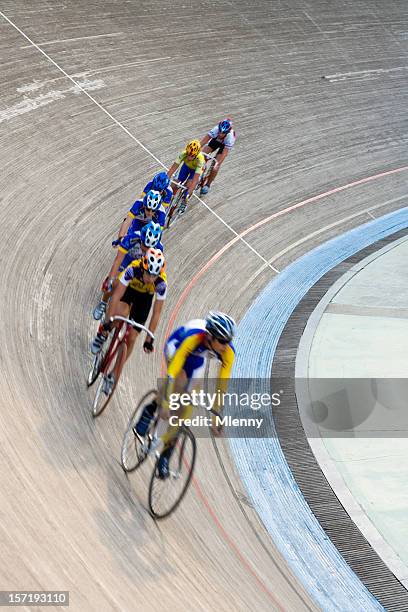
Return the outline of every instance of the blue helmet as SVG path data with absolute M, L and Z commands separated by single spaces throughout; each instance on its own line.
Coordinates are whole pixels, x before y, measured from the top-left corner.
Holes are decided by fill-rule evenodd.
M 162 233 L 161 229 L 160 224 L 152 221 L 142 227 L 140 231 L 140 235 L 141 241 L 143 245 L 149 248 L 157 245 L 161 238 Z
M 236 325 L 234 319 L 223 313 L 219 312 L 212 311 L 208 313 L 208 314 L 205 320 L 206 325 L 205 325 L 207 332 L 217 339 L 226 342 L 230 342 L 235 334 L 235 327 Z
M 229 118 L 223 120 L 218 124 L 218 128 L 221 133 L 226 134 L 232 129 L 232 123 L 231 119 L 227 119 Z
M 164 191 L 168 187 L 170 183 L 170 179 L 167 174 L 163 171 L 155 175 L 152 181 L 152 189 L 160 192 Z
M 158 191 L 152 190 L 151 190 L 144 196 L 143 203 L 144 207 L 151 210 L 155 211 L 156 210 L 160 207 L 161 201 L 162 200 L 161 195 Z

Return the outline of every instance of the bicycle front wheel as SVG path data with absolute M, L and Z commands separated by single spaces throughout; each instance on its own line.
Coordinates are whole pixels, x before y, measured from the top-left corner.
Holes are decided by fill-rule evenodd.
M 168 229 L 173 226 L 179 216 L 180 206 L 183 200 L 184 192 L 181 188 L 179 190 L 174 198 L 170 208 L 166 224 L 166 228 Z
M 103 359 L 103 355 L 102 352 L 101 352 L 94 356 L 91 367 L 88 374 L 87 379 L 87 385 L 88 387 L 92 386 L 98 377 L 99 375 Z
M 125 342 L 122 342 L 117 350 L 116 356 L 109 362 L 109 355 L 104 358 L 108 360 L 108 364 L 103 368 L 99 383 L 97 387 L 92 407 L 92 415 L 95 417 L 100 415 L 105 410 L 115 391 L 126 359 L 127 351 L 127 346 Z M 109 394 L 106 393 L 107 377 L 112 374 L 116 367 L 117 372 L 113 386 Z M 111 343 L 113 344 L 115 340 L 115 335 Z
M 153 401 L 157 395 L 157 391 L 153 389 L 146 393 L 139 402 L 130 419 L 123 439 L 121 453 L 121 464 L 125 472 L 132 472 L 141 465 L 147 456 L 149 448 L 149 431 L 145 437 L 145 442 L 140 438 L 134 434 L 133 429 L 139 421 L 145 406 Z M 152 424 L 149 428 L 150 430 L 155 423 L 155 419 L 153 417 Z
M 194 436 L 190 429 L 182 425 L 177 435 L 177 440 L 169 462 L 170 476 L 164 480 L 159 478 L 158 471 L 158 467 L 159 457 L 157 460 L 151 478 L 149 488 L 149 507 L 151 515 L 156 519 L 162 519 L 167 517 L 176 510 L 185 495 L 190 484 L 194 469 L 196 457 L 196 441 Z

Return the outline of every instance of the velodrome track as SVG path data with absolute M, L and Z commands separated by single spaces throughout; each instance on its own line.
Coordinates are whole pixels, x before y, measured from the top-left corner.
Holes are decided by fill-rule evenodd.
M 318 608 L 293 576 L 250 506 L 224 442 L 218 442 L 222 466 L 209 440 L 200 440 L 196 482 L 174 517 L 156 526 L 146 511 L 148 468 L 127 480 L 118 462 L 122 435 L 135 400 L 154 383 L 160 368 L 160 351 L 149 357 L 136 350 L 111 406 L 96 422 L 91 418 L 90 397 L 84 383 L 89 360 L 88 346 L 94 328 L 90 316 L 99 286 L 112 260 L 110 241 L 126 211 L 146 181 L 160 167 L 154 156 L 168 166 L 189 137 L 200 136 L 224 114 L 234 118 L 239 140 L 206 201 L 211 211 L 197 200 L 166 241 L 170 290 L 157 344 L 159 348 L 169 326 L 200 315 L 215 306 L 241 318 L 262 287 L 277 273 L 263 261 L 267 259 L 278 271 L 317 244 L 400 206 L 407 194 L 405 105 L 407 6 L 403 1 L 268 1 L 136 2 L 116 1 L 90 2 L 2 0 L 0 22 L 1 85 L 0 92 L 1 226 L 1 444 L 1 589 L 69 589 L 73 610 L 145 609 L 150 610 L 314 610 Z M 89 93 L 88 97 L 7 20 L 6 16 Z M 234 236 L 257 224 L 245 237 L 257 254 Z M 230 474 L 232 488 L 227 485 L 222 467 Z

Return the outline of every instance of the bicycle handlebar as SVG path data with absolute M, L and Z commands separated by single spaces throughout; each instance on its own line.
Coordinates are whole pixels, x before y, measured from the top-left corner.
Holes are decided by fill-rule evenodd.
M 154 340 L 155 337 L 153 333 L 147 328 L 145 326 L 125 317 L 117 315 L 117 316 L 110 317 L 110 322 L 112 323 L 117 320 L 120 320 L 125 322 L 132 326 L 135 329 L 139 329 L 140 331 L 144 331 Z
M 180 188 L 185 190 L 186 188 L 186 186 L 185 185 L 174 180 L 171 180 L 171 184 L 172 183 L 179 187 Z

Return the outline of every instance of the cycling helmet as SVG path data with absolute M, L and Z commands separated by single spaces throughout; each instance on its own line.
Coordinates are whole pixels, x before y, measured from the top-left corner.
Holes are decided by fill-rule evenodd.
M 235 333 L 235 320 L 224 313 L 220 312 L 210 311 L 205 320 L 206 324 L 206 329 L 208 333 L 218 340 L 231 341 Z
M 219 131 L 223 134 L 226 134 L 231 131 L 232 127 L 232 120 L 227 118 L 218 123 L 218 127 Z
M 140 231 L 140 235 L 141 241 L 145 247 L 155 247 L 160 240 L 162 234 L 160 224 L 152 221 L 142 227 Z
M 143 202 L 143 204 L 146 208 L 154 211 L 158 209 L 161 203 L 162 197 L 161 199 L 161 195 L 159 192 L 154 190 L 150 190 L 144 197 Z
M 186 152 L 188 155 L 192 155 L 195 157 L 197 157 L 201 150 L 201 145 L 199 141 L 198 140 L 194 140 L 190 142 L 189 142 L 186 147 Z
M 157 191 L 160 192 L 164 191 L 168 187 L 170 183 L 170 179 L 167 174 L 163 171 L 155 175 L 152 181 L 152 189 Z
M 163 253 L 158 249 L 153 248 L 149 248 L 145 255 L 142 259 L 142 265 L 144 269 L 153 275 L 159 275 L 161 271 L 165 266 L 165 261 Z

